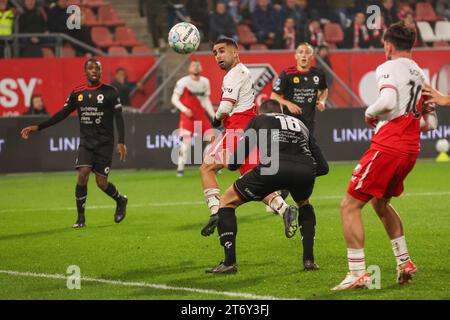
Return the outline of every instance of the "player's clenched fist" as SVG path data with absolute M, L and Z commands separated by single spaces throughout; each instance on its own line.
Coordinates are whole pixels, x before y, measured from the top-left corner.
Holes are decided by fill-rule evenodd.
M 34 126 L 29 126 L 22 129 L 21 131 L 21 135 L 23 139 L 28 139 L 30 134 L 38 131 L 38 126 L 36 125 L 32 125 Z

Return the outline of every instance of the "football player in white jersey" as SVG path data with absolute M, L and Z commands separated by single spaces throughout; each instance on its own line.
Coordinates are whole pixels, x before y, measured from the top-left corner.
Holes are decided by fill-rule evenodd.
M 227 72 L 223 80 L 221 101 L 213 122 L 213 127 L 220 127 L 222 124 L 225 129 L 219 137 L 209 147 L 200 169 L 200 173 L 206 201 L 210 211 L 210 219 L 200 232 L 204 237 L 213 234 L 219 220 L 218 213 L 220 201 L 220 191 L 216 175 L 218 171 L 226 166 L 226 162 L 237 146 L 237 140 L 251 119 L 256 118 L 256 106 L 253 101 L 255 97 L 252 78 L 250 72 L 245 65 L 240 62 L 237 43 L 233 39 L 227 38 L 221 38 L 214 43 L 213 52 L 216 61 L 221 69 Z M 294 206 L 288 206 L 279 193 L 273 193 L 266 197 L 263 201 L 283 217 L 286 229 L 291 226 L 294 234 L 297 226 L 295 222 L 298 209 Z M 240 168 L 241 175 L 255 167 L 259 162 L 259 154 L 256 147 L 250 154 L 246 161 Z
M 372 281 L 366 270 L 364 248 L 364 230 L 361 213 L 364 207 L 370 200 L 390 239 L 397 266 L 397 283 L 405 284 L 411 281 L 417 270 L 408 253 L 402 221 L 390 201 L 393 196 L 397 197 L 404 191 L 403 182 L 414 166 L 420 150 L 420 132 L 434 129 L 438 126 L 434 108 L 425 106 L 422 102 L 421 94 L 426 78 L 422 70 L 412 59 L 411 50 L 416 38 L 416 31 L 406 26 L 403 21 L 390 26 L 384 35 L 384 50 L 388 61 L 379 66 L 376 71 L 376 75 L 380 97 L 366 111 L 366 123 L 377 128 L 369 150 L 365 153 L 353 172 L 346 196 L 341 203 L 341 209 L 344 237 L 346 242 L 349 271 L 343 281 L 332 290 L 345 290 L 354 288 L 369 287 Z
M 188 71 L 190 74 L 178 80 L 174 89 L 171 101 L 174 106 L 180 111 L 179 130 L 182 139 L 182 143 L 180 147 L 178 159 L 177 176 L 182 178 L 188 152 L 191 145 L 191 139 L 194 134 L 202 135 L 207 131 L 212 128 L 209 120 L 205 113 L 205 110 L 211 119 L 215 116 L 214 110 L 210 98 L 210 83 L 208 79 L 200 75 L 202 71 L 202 66 L 199 60 L 191 60 Z M 194 128 L 200 128 L 199 132 L 194 132 Z M 194 126 L 197 121 L 197 127 Z

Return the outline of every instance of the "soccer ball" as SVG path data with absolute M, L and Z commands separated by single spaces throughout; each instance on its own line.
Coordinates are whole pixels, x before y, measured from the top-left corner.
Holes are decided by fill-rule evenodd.
M 436 143 L 436 150 L 439 152 L 448 152 L 450 148 L 450 143 L 445 139 L 439 139 Z
M 181 22 L 172 27 L 169 33 L 168 38 L 168 42 L 171 48 L 176 52 L 182 54 L 188 54 L 193 52 L 198 49 L 200 42 L 200 34 L 197 28 L 193 24 L 185 22 Z

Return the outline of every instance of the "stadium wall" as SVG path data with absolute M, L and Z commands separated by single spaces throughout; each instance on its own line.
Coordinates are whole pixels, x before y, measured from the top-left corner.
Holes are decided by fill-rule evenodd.
M 64 122 L 34 135 L 27 141 L 21 139 L 20 134 L 21 128 L 42 121 L 43 117 L 25 117 L 21 118 L 0 118 L 0 173 L 62 171 L 73 169 L 77 151 L 79 135 L 78 122 L 77 117 L 71 117 Z M 125 163 L 119 162 L 117 154 L 114 155 L 113 168 L 125 168 L 142 169 L 146 168 L 163 169 L 175 169 L 175 165 L 171 161 L 171 152 L 173 147 L 179 143 L 179 138 L 174 130 L 178 124 L 178 116 L 173 114 L 157 114 L 149 115 L 125 114 L 126 140 L 129 152 L 129 157 Z M 332 109 L 318 115 L 316 123 L 316 137 L 324 153 L 330 161 L 347 160 L 358 160 L 369 145 L 373 131 L 367 128 L 364 122 L 364 109 Z M 435 142 L 440 138 L 450 139 L 450 109 L 441 108 L 438 112 L 439 120 L 439 128 L 432 132 L 422 135 L 422 145 L 421 158 L 433 158 L 437 156 L 435 149 Z

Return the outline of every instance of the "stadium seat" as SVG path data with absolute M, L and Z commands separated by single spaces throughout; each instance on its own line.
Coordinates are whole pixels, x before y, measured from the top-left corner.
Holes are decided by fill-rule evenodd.
M 261 50 L 268 50 L 268 47 L 264 44 L 253 44 L 250 46 L 250 50 L 256 50 L 254 51 Z
M 152 49 L 148 48 L 148 47 L 143 45 L 139 45 L 132 48 L 132 54 L 150 54 L 152 53 Z
M 92 40 L 98 47 L 103 48 L 118 45 L 118 43 L 114 41 L 111 33 L 108 29 L 107 27 L 93 27 L 91 30 L 91 36 Z
M 88 6 L 86 7 L 94 8 L 101 7 L 107 5 L 106 1 L 104 0 L 83 0 L 81 1 L 83 6 Z
M 105 5 L 105 6 L 100 7 L 98 12 L 99 16 L 99 21 L 101 21 L 103 25 L 111 27 L 114 26 L 126 25 L 124 21 L 120 19 L 115 9 L 109 5 Z
M 256 37 L 249 27 L 248 25 L 243 24 L 239 24 L 237 27 L 237 31 L 240 41 L 244 46 L 247 45 L 251 45 L 257 43 L 257 41 Z
M 450 22 L 448 21 L 437 21 L 435 27 L 435 33 L 436 37 L 440 40 L 446 41 L 450 41 Z
M 448 42 L 446 41 L 436 41 L 434 42 L 433 43 L 433 47 L 448 47 L 450 46 Z
M 438 20 L 438 18 L 431 4 L 426 2 L 420 2 L 416 4 L 416 18 L 415 16 L 416 21 L 434 21 Z
M 128 55 L 128 52 L 126 48 L 121 46 L 112 46 L 108 48 L 108 54 L 111 55 Z
M 340 43 L 344 40 L 344 33 L 341 27 L 338 23 L 327 23 L 329 24 L 325 24 L 324 29 L 325 40 L 326 42 L 331 44 L 331 43 L 336 45 Z
M 45 47 L 41 49 L 43 57 L 46 58 L 54 58 L 55 56 L 55 55 L 52 49 L 51 48 L 47 48 Z
M 72 58 L 76 57 L 76 52 L 72 46 L 68 43 L 67 43 L 62 47 L 61 57 L 68 58 Z
M 123 46 L 128 47 L 132 47 L 140 45 L 142 45 L 142 43 L 137 40 L 134 32 L 131 28 L 122 26 L 121 27 L 117 27 L 115 30 L 115 38 L 118 43 Z
M 429 23 L 425 21 L 419 21 L 418 20 L 417 25 L 418 28 L 423 41 L 426 42 L 434 42 L 439 40 L 435 35 Z
M 93 11 L 90 8 L 84 7 L 81 10 L 82 12 L 85 16 L 86 25 L 90 27 L 102 26 L 102 22 L 98 21 L 96 16 Z

